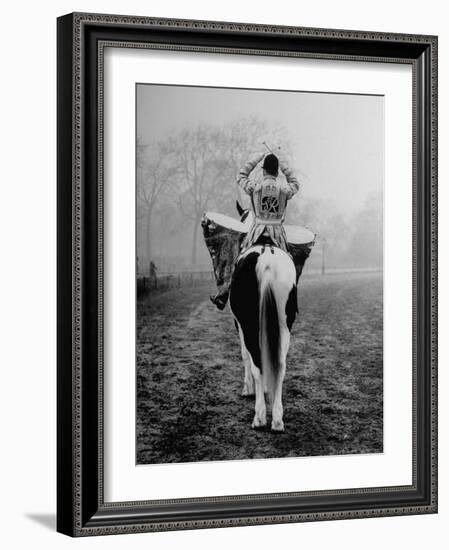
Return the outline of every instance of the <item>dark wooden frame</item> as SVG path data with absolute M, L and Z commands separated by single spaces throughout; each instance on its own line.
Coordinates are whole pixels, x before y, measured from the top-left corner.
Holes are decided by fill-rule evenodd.
M 437 216 L 437 37 L 430 36 L 304 28 L 88 14 L 69 14 L 58 19 L 58 378 L 58 461 L 57 530 L 75 536 L 335 519 L 437 512 L 437 506 Z M 413 191 L 414 195 L 413 218 L 413 337 L 413 482 L 411 486 L 310 492 L 137 502 L 104 503 L 102 471 L 103 370 L 102 355 L 102 87 L 103 77 L 102 52 L 105 45 L 121 47 L 144 47 L 237 54 L 308 57 L 350 60 L 407 63 L 413 66 Z

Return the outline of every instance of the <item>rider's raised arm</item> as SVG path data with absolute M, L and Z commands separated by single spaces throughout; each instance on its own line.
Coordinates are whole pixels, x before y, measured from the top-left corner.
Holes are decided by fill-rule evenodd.
M 243 191 L 250 195 L 251 195 L 254 190 L 256 183 L 249 180 L 249 175 L 257 165 L 264 157 L 264 153 L 258 153 L 248 160 L 239 172 L 236 183 L 241 187 Z
M 288 200 L 292 197 L 298 192 L 300 185 L 298 180 L 294 174 L 292 169 L 288 165 L 286 161 L 280 159 L 280 168 L 286 178 L 287 198 Z

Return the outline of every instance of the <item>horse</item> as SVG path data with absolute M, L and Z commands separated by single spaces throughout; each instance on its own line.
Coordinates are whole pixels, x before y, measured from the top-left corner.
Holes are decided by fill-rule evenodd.
M 244 368 L 244 381 L 242 395 L 246 396 L 255 395 L 255 413 L 252 426 L 255 430 L 267 426 L 267 416 L 265 398 L 265 391 L 272 405 L 272 414 L 271 431 L 276 432 L 284 432 L 282 396 L 282 387 L 286 369 L 286 359 L 290 343 L 290 332 L 297 313 L 297 280 L 295 266 L 290 255 L 274 245 L 266 242 L 257 243 L 240 255 L 236 263 L 230 289 L 230 306 L 240 338 L 241 352 Z M 243 223 L 251 223 L 250 214 L 237 203 L 237 207 Z

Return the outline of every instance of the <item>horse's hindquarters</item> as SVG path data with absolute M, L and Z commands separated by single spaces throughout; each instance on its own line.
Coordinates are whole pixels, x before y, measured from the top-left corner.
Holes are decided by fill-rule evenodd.
M 272 430 L 283 431 L 282 384 L 286 367 L 286 359 L 290 338 L 290 330 L 297 311 L 296 292 L 296 276 L 295 267 L 289 255 L 277 248 L 255 246 L 243 255 L 237 263 L 231 287 L 230 306 L 239 327 L 242 343 L 242 355 L 244 359 L 246 350 L 255 384 L 256 396 L 255 416 L 252 427 L 263 427 L 266 423 L 264 389 L 269 394 L 272 404 Z

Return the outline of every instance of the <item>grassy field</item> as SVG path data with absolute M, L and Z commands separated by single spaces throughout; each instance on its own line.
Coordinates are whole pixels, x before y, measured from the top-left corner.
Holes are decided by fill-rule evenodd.
M 137 464 L 179 462 L 383 452 L 382 360 L 382 273 L 348 274 L 303 277 L 299 283 L 299 313 L 293 328 L 284 387 L 284 412 L 285 432 L 280 434 L 251 430 L 251 423 L 254 412 L 254 398 L 241 397 L 243 378 L 239 341 L 229 309 L 220 312 L 208 301 L 208 295 L 215 289 L 210 285 L 174 290 L 148 296 L 138 303 L 137 366 Z

